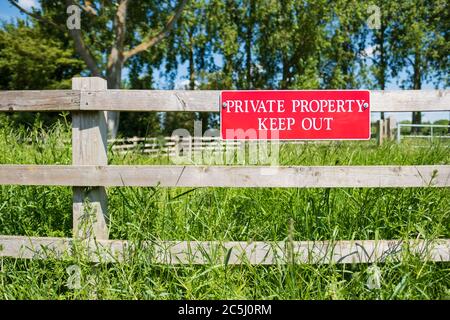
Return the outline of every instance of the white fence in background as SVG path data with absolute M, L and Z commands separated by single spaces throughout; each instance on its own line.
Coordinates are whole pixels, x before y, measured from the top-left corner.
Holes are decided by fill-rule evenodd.
M 411 124 L 397 123 L 397 143 L 400 143 L 402 137 L 401 128 L 409 127 L 414 128 L 430 128 L 430 135 L 405 135 L 406 137 L 411 138 L 425 138 L 431 140 L 429 141 L 433 141 L 436 139 L 443 139 L 450 138 L 450 133 L 449 135 L 450 130 L 447 130 L 447 134 L 445 135 L 436 135 L 434 134 L 435 130 L 433 129 L 438 128 L 445 128 L 450 129 L 450 125 L 445 125 L 423 124 Z
M 112 145 L 111 149 L 112 151 L 120 154 L 124 154 L 132 152 L 136 152 L 149 155 L 150 156 L 158 156 L 165 155 L 172 156 L 187 152 L 213 151 L 222 150 L 234 150 L 244 147 L 248 141 L 244 141 L 222 140 L 221 137 L 214 136 L 210 137 L 202 137 L 188 136 L 184 137 L 174 136 L 169 137 L 137 137 L 108 140 L 108 143 Z M 325 143 L 328 141 L 280 141 L 280 143 L 299 144 L 312 143 L 310 142 Z

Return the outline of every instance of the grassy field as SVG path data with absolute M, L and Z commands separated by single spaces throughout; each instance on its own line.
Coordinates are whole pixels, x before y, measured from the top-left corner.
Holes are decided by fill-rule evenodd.
M 111 239 L 129 239 L 138 243 L 144 240 L 254 240 L 263 241 L 286 240 L 367 239 L 450 238 L 450 188 L 325 189 L 267 188 L 246 189 L 228 188 L 108 188 Z M 379 264 L 381 279 L 379 288 L 369 289 L 367 284 L 372 268 L 368 265 L 323 265 L 227 266 L 221 265 L 189 266 L 165 266 L 152 264 L 144 255 L 136 254 L 129 263 L 103 264 L 87 263 L 82 256 L 75 255 L 67 260 L 30 261 L 0 258 L 0 299 L 109 299 L 320 299 L 450 299 L 450 263 L 437 263 L 425 262 L 410 254 L 405 255 L 403 261 Z M 317 165 L 450 164 L 449 145 L 424 142 L 419 148 L 407 143 L 387 143 L 379 148 L 373 141 L 281 146 L 280 165 Z M 72 190 L 66 187 L 42 187 L 0 186 L 0 235 L 53 236 L 71 236 L 72 218 Z M 64 120 L 49 130 L 36 128 L 31 130 L 18 129 L 7 123 L 0 124 L 0 164 L 71 164 L 70 132 L 69 126 Z M 123 156 L 109 153 L 110 164 L 161 164 L 169 162 L 165 158 L 151 159 L 145 156 L 134 154 Z M 80 289 L 69 289 L 67 268 L 72 265 L 80 267 L 82 278 Z

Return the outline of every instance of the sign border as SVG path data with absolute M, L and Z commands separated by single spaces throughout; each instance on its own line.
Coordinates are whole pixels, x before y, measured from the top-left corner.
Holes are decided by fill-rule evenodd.
M 220 139 L 223 141 L 370 141 L 371 137 L 371 115 L 372 111 L 370 110 L 371 106 L 371 90 L 365 89 L 316 89 L 296 90 L 298 89 L 278 90 L 251 90 L 248 89 L 244 90 L 220 90 L 219 99 L 219 103 L 220 113 L 219 117 L 220 125 Z M 235 92 L 237 91 L 242 92 L 252 92 L 256 91 L 261 92 L 271 92 L 276 91 L 280 92 L 305 91 L 319 91 L 326 92 L 345 91 L 349 92 L 356 91 L 364 91 L 369 93 L 369 119 L 368 117 L 369 125 L 369 134 L 367 138 L 347 138 L 335 139 L 331 138 L 327 139 L 322 138 L 312 139 L 303 139 L 299 138 L 285 139 L 267 139 L 262 138 L 252 139 L 224 139 L 222 136 L 222 109 L 223 111 L 222 102 L 222 92 Z

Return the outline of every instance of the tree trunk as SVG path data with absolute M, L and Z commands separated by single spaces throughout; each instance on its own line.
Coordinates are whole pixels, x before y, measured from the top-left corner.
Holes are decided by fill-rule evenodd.
M 251 0 L 249 4 L 247 22 L 247 26 L 245 43 L 246 57 L 246 89 L 252 89 L 253 85 L 252 72 L 252 58 L 251 51 L 253 39 L 253 13 L 255 4 L 253 0 Z
M 188 69 L 189 73 L 189 88 L 190 90 L 194 90 L 195 88 L 195 69 L 194 52 L 192 35 L 190 32 L 189 37 L 189 65 Z
M 413 79 L 413 89 L 416 90 L 421 90 L 421 72 L 420 68 L 421 60 L 419 49 L 420 48 L 416 48 L 414 58 L 414 63 L 413 70 L 414 68 Z M 421 112 L 413 112 L 412 115 L 412 124 L 421 124 Z M 413 134 L 417 134 L 421 131 L 419 127 L 412 127 L 412 132 Z
M 381 25 L 379 42 L 380 48 L 380 68 L 379 81 L 380 89 L 385 91 L 387 63 L 385 52 L 385 32 L 386 28 L 385 21 L 384 19 L 381 19 Z M 381 120 L 384 120 L 385 118 L 384 112 L 381 112 L 380 116 Z
M 122 69 L 125 61 L 124 54 L 124 44 L 126 33 L 126 29 L 127 9 L 129 0 L 120 0 L 114 21 L 115 36 L 115 40 L 108 58 L 107 69 L 107 73 L 108 89 L 120 89 L 121 85 L 121 81 Z M 111 139 L 116 139 L 119 127 L 119 120 L 120 116 L 119 112 L 107 112 L 107 118 L 108 134 Z
M 283 53 L 282 58 L 282 79 L 280 83 L 280 89 L 288 89 L 289 85 L 289 68 L 288 59 L 285 53 Z
M 193 37 L 193 30 L 189 30 L 189 55 L 188 60 L 189 66 L 188 64 L 189 80 L 189 90 L 194 90 L 196 89 L 195 80 L 195 67 L 196 69 L 195 62 L 194 42 Z M 199 112 L 197 113 L 196 114 L 196 119 L 201 121 L 202 125 L 202 130 L 203 130 L 207 129 L 208 125 L 209 113 L 207 112 Z
M 111 52 L 109 59 L 109 66 L 107 70 L 107 75 L 108 89 L 120 89 L 121 85 L 121 79 L 123 64 L 123 59 L 118 49 L 114 47 Z M 117 137 L 119 126 L 120 113 L 113 111 L 107 111 L 107 118 L 108 134 L 109 138 L 114 139 Z

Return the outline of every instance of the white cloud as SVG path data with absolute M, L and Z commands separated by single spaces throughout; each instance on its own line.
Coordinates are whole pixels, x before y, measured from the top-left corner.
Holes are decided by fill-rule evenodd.
M 363 55 L 367 57 L 373 57 L 374 53 L 377 49 L 377 47 L 375 46 L 368 46 L 370 47 L 366 47 L 363 51 Z
M 35 8 L 39 8 L 39 4 L 38 4 L 37 0 L 19 0 L 18 3 L 20 6 L 27 10 L 29 10 L 34 7 Z
M 189 85 L 189 80 L 181 80 L 181 79 L 175 82 L 175 89 L 177 90 L 181 90 L 186 89 Z
M 175 82 L 175 86 L 174 84 L 175 90 L 188 90 L 190 85 L 190 80 L 188 79 L 183 79 L 185 80 L 180 79 L 176 81 Z M 199 84 L 199 82 L 195 80 L 195 88 L 197 88 Z

